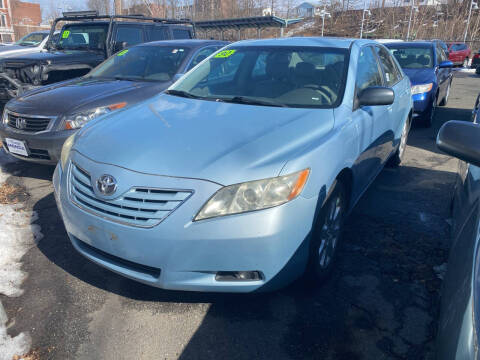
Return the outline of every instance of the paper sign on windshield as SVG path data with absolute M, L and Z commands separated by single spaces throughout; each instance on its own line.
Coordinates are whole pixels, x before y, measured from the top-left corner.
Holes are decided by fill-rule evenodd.
M 64 32 L 63 30 L 62 37 L 64 39 L 65 39 L 69 37 L 70 33 L 70 32 L 69 30 L 65 30 Z
M 126 54 L 129 50 L 127 49 L 125 50 L 123 50 L 118 53 L 117 56 L 122 56 Z
M 234 54 L 237 51 L 235 50 L 224 50 L 215 55 L 215 58 L 227 58 Z

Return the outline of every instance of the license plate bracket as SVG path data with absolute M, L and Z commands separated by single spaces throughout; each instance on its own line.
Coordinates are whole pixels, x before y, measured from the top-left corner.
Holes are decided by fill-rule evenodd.
M 5 140 L 6 146 L 7 144 L 8 151 L 14 154 L 21 155 L 27 157 L 29 156 L 29 154 L 27 146 L 25 142 L 24 141 L 8 138 L 6 138 Z

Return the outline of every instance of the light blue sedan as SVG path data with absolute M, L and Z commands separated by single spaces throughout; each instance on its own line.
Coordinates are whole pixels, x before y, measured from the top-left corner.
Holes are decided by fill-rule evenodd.
M 162 94 L 89 123 L 65 143 L 54 177 L 56 199 L 68 234 L 75 248 L 92 261 L 122 275 L 147 284 L 168 289 L 203 291 L 246 292 L 272 290 L 288 284 L 308 270 L 313 279 L 324 279 L 332 269 L 346 216 L 385 164 L 399 165 L 405 150 L 412 114 L 410 82 L 384 46 L 369 40 L 314 38 L 286 38 L 239 42 L 217 52 L 194 68 Z

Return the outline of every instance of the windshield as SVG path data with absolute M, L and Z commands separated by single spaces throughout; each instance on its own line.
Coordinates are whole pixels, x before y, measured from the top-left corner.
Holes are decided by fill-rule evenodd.
M 88 77 L 101 78 L 114 78 L 130 80 L 163 81 L 170 81 L 177 72 L 190 50 L 190 48 L 169 46 L 137 46 L 119 52 L 91 71 Z
M 59 39 L 56 44 L 57 49 L 80 49 L 103 50 L 105 49 L 105 44 L 108 26 L 107 24 L 96 24 L 92 25 L 80 24 L 78 25 L 68 25 L 64 26 L 59 37 Z
M 173 95 L 202 98 L 200 99 L 243 103 L 255 105 L 301 107 L 335 107 L 341 102 L 347 70 L 348 54 L 347 49 L 329 48 L 297 47 L 281 47 L 249 46 L 247 47 L 232 47 L 217 53 L 198 66 L 182 80 L 171 87 L 168 92 Z
M 431 46 L 419 47 L 401 47 L 389 46 L 390 51 L 395 57 L 399 63 L 402 68 L 411 69 L 432 68 L 434 63 L 433 60 L 433 54 Z
M 15 43 L 15 45 L 26 46 L 38 46 L 48 35 L 48 33 L 32 33 L 23 37 Z

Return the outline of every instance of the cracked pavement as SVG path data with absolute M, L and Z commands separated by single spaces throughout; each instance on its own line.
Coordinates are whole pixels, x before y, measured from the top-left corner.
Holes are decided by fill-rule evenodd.
M 347 359 L 433 359 L 441 283 L 448 255 L 450 203 L 457 161 L 439 152 L 434 145 L 435 134 L 442 122 L 452 119 L 468 120 L 480 85 L 480 77 L 469 73 L 456 73 L 448 106 L 437 110 L 435 123 L 432 129 L 411 128 L 404 165 L 397 169 L 385 169 L 366 192 L 347 221 L 343 244 L 331 277 L 324 285 L 313 288 L 300 281 L 276 293 L 248 295 L 175 292 L 152 288 L 121 277 L 95 265 L 77 254 L 69 243 L 55 204 L 50 180 L 54 169 L 20 162 L 7 166 L 12 175 L 8 181 L 22 185 L 28 193 L 27 206 L 37 211 L 44 238 L 23 257 L 23 268 L 29 275 L 23 286 L 26 292 L 19 298 L 0 297 L 9 318 L 8 331 L 12 336 L 27 330 L 32 338 L 32 348 L 43 359 Z

